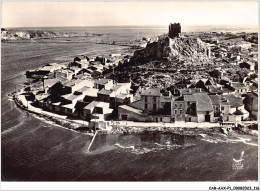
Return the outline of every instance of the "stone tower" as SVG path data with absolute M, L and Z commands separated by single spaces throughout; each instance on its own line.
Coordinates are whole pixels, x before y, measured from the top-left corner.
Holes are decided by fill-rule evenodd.
M 169 35 L 168 33 L 169 38 L 179 37 L 179 36 L 181 32 L 181 27 L 180 23 L 172 23 L 174 24 L 170 23 L 169 28 Z

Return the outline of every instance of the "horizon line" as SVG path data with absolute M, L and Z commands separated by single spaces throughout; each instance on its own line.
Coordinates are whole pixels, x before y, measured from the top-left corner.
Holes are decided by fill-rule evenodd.
M 163 25 L 157 24 L 159 25 L 95 25 L 77 26 L 44 26 L 21 26 L 3 27 L 2 25 L 1 29 L 6 28 L 6 29 L 11 28 L 42 28 L 44 27 L 49 28 L 62 27 L 60 28 L 71 27 L 153 27 L 155 26 L 166 27 L 169 25 Z M 240 25 L 246 26 L 254 26 L 258 28 L 258 24 L 246 24 L 240 23 L 242 24 L 185 24 L 181 26 L 242 26 Z

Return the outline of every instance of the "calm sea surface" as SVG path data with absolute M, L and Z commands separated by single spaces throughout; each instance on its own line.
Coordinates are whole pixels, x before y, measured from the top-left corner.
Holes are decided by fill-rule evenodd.
M 246 144 L 242 140 L 258 138 L 251 136 L 240 136 L 240 141 L 234 141 L 223 135 L 216 134 L 194 136 L 171 134 L 157 134 L 151 133 L 139 135 L 101 135 L 97 137 L 93 145 L 91 153 L 85 153 L 86 148 L 90 142 L 90 136 L 71 131 L 42 120 L 17 108 L 12 100 L 8 100 L 7 94 L 20 86 L 25 80 L 25 70 L 33 69 L 51 62 L 60 62 L 71 61 L 75 55 L 87 54 L 94 55 L 116 52 L 127 51 L 127 47 L 86 43 L 82 38 L 82 43 L 73 41 L 67 42 L 52 40 L 46 40 L 40 43 L 2 43 L 1 74 L 1 145 L 2 181 L 9 181 L 221 181 L 258 180 L 258 146 L 254 144 Z M 131 40 L 145 36 L 152 36 L 167 33 L 167 26 L 163 27 L 95 27 L 47 28 L 40 28 L 40 30 L 48 30 L 64 32 L 82 32 L 110 34 L 109 38 L 117 40 Z M 213 27 L 207 26 L 197 27 L 183 27 L 183 31 L 257 31 L 251 28 Z M 243 169 L 233 169 L 234 159 L 239 159 L 242 151 L 244 151 Z

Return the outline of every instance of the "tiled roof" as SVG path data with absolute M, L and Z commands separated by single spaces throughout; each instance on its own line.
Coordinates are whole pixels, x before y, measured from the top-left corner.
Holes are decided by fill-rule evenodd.
M 230 105 L 232 108 L 237 107 L 239 107 L 243 105 L 243 99 L 240 97 L 236 97 L 236 96 L 232 94 L 227 94 L 229 95 L 223 95 L 223 97 L 224 97 L 229 101 Z
M 197 100 L 196 99 L 194 95 L 184 95 L 184 100 L 187 101 L 193 102 Z
M 213 105 L 219 105 L 220 103 L 220 99 L 221 99 L 219 95 L 209 95 L 209 99 L 210 98 Z
M 198 93 L 194 94 L 196 101 L 197 112 L 198 111 L 213 111 L 213 108 L 211 100 L 207 94 L 205 93 Z

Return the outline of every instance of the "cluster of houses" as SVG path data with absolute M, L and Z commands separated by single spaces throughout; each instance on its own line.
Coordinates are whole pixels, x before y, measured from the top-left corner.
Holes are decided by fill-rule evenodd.
M 204 37 L 201 37 L 203 41 L 207 42 L 211 49 L 211 55 L 214 59 L 215 63 L 221 63 L 230 64 L 234 66 L 238 66 L 241 68 L 246 68 L 250 70 L 251 71 L 256 71 L 257 69 L 258 62 L 257 45 L 256 45 L 244 40 L 241 36 L 247 36 L 244 34 L 245 35 L 239 34 L 228 34 L 230 33 L 222 34 L 219 36 L 216 32 L 215 34 L 209 33 L 211 34 L 205 34 Z
M 62 80 L 71 80 L 77 78 L 97 78 L 102 77 L 102 75 L 105 71 L 110 70 L 111 70 L 115 67 L 117 67 L 120 63 L 124 63 L 129 61 L 129 56 L 127 55 L 115 54 L 109 54 L 111 55 L 106 55 L 98 56 L 90 58 L 88 57 L 83 55 L 79 57 L 75 57 L 73 62 L 67 63 L 51 63 L 39 68 L 35 70 L 26 71 L 26 77 L 29 78 L 33 78 L 38 79 L 42 78 L 49 79 L 56 78 Z
M 69 117 L 76 118 L 80 118 L 86 120 L 96 119 L 103 121 L 109 119 L 113 113 L 113 112 L 119 104 L 130 104 L 133 100 L 133 96 L 130 92 L 131 83 L 115 83 L 110 79 L 97 79 L 87 80 L 75 79 L 68 81 L 61 81 L 56 78 L 52 79 L 44 79 L 43 84 L 43 91 L 36 92 L 34 101 L 38 106 L 46 110 L 61 114 L 65 114 Z
M 173 91 L 162 91 L 158 88 L 149 87 L 141 92 L 141 99 L 126 105 L 119 106 L 118 113 L 120 120 L 143 121 L 164 122 L 173 122 L 177 121 L 188 122 L 229 122 L 234 123 L 243 121 L 249 117 L 249 112 L 245 109 L 242 95 L 247 93 L 247 90 L 238 92 L 230 87 L 229 91 L 213 93 L 202 88 L 191 87 L 188 88 L 177 89 Z M 204 80 L 206 88 L 212 86 L 207 84 L 209 80 Z M 195 85 L 203 82 L 203 80 L 199 80 Z M 221 85 L 220 89 L 222 89 Z
M 242 95 L 252 91 L 250 88 L 251 84 L 245 81 L 244 83 L 232 81 L 222 85 L 213 80 L 206 78 L 186 80 L 185 83 L 176 83 L 173 90 L 167 90 L 157 87 L 140 87 L 137 92 L 133 92 L 133 87 L 130 79 L 124 83 L 117 83 L 110 79 L 102 78 L 94 78 L 87 75 L 82 75 L 79 79 L 76 74 L 69 78 L 71 70 L 79 71 L 86 68 L 90 64 L 85 60 L 78 60 L 75 58 L 73 63 L 71 63 L 66 68 L 64 64 L 50 64 L 41 68 L 40 72 L 45 71 L 42 82 L 42 86 L 32 90 L 34 97 L 34 103 L 43 109 L 66 115 L 73 118 L 80 118 L 88 121 L 93 120 L 104 121 L 112 119 L 137 121 L 148 122 L 173 122 L 177 121 L 190 122 L 239 122 L 249 118 L 249 112 L 245 109 Z M 221 77 L 221 72 L 217 73 Z

